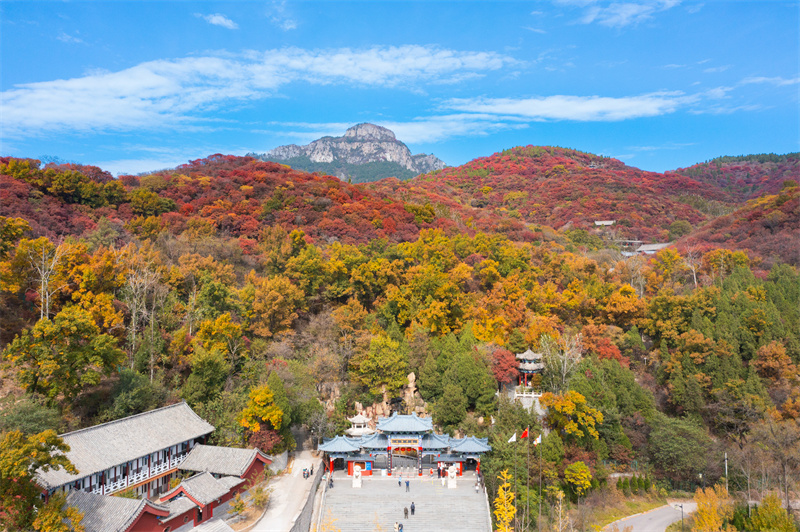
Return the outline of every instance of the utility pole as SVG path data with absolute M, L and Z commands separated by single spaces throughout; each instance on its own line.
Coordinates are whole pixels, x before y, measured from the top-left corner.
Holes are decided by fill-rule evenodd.
M 728 492 L 728 461 L 727 452 L 725 452 L 725 478 L 726 488 L 726 492 Z
M 676 504 L 676 506 L 680 506 L 681 510 L 681 532 L 683 532 L 684 528 L 684 521 L 683 508 L 683 504 Z

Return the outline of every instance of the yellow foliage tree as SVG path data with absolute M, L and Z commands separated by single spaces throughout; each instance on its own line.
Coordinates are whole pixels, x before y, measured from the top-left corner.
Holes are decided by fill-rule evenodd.
M 498 477 L 501 483 L 498 489 L 498 494 L 494 501 L 494 512 L 497 525 L 496 532 L 511 532 L 514 530 L 513 523 L 516 513 L 515 502 L 515 494 L 511 489 L 510 481 L 513 477 L 508 474 L 508 469 L 502 471 Z
M 239 421 L 240 425 L 254 432 L 260 431 L 262 423 L 267 423 L 271 425 L 274 430 L 280 430 L 283 417 L 283 411 L 274 403 L 274 394 L 267 384 L 251 389 L 249 396 L 250 399 L 247 406 L 239 415 Z
M 545 421 L 552 428 L 578 439 L 589 436 L 599 440 L 599 434 L 595 427 L 603 422 L 603 413 L 587 405 L 585 396 L 575 391 L 571 390 L 563 394 L 555 394 L 548 392 L 541 397 L 540 402 L 547 410 Z
M 694 499 L 697 504 L 697 510 L 694 516 L 694 525 L 692 529 L 693 532 L 706 532 L 735 531 L 736 529 L 729 524 L 725 527 L 722 526 L 733 516 L 733 505 L 724 486 L 716 485 L 716 486 L 703 489 L 698 488 L 695 494 Z

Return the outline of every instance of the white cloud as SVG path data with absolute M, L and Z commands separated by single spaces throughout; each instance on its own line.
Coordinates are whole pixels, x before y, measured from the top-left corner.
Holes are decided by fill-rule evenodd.
M 731 65 L 725 65 L 723 66 L 713 67 L 704 69 L 703 72 L 706 73 L 716 73 L 723 72 L 729 69 Z
M 228 103 L 272 96 L 279 87 L 294 82 L 317 84 L 352 84 L 368 86 L 395 87 L 412 90 L 419 84 L 446 81 L 498 69 L 514 62 L 510 57 L 491 52 L 467 52 L 431 47 L 411 45 L 396 47 L 376 47 L 358 50 L 347 49 L 313 50 L 290 48 L 233 55 L 208 56 L 146 62 L 118 72 L 97 72 L 78 78 L 21 84 L 0 94 L 0 105 L 4 118 L 4 136 L 29 136 L 40 132 L 64 130 L 123 130 L 197 124 L 198 113 L 223 106 Z
M 267 15 L 271 23 L 284 31 L 288 31 L 296 29 L 298 25 L 297 21 L 291 16 L 287 9 L 285 0 L 273 1 L 267 11 Z
M 62 31 L 56 38 L 60 41 L 65 43 L 80 44 L 85 44 L 84 40 L 76 36 L 70 35 Z M 80 32 L 75 32 L 78 33 Z
M 637 96 L 616 98 L 612 97 L 557 95 L 537 98 L 517 99 L 490 99 L 486 98 L 468 99 L 453 99 L 444 103 L 443 107 L 458 111 L 508 116 L 533 121 L 567 120 L 578 121 L 615 121 L 656 116 L 671 113 L 696 98 L 684 96 L 682 93 L 664 92 Z
M 238 25 L 234 21 L 219 13 L 214 13 L 216 14 L 204 15 L 199 14 L 195 15 L 205 19 L 209 24 L 220 26 L 229 29 L 233 30 L 238 29 Z
M 680 4 L 681 0 L 651 0 L 629 1 L 585 0 L 554 0 L 558 4 L 579 7 L 584 11 L 578 21 L 584 24 L 597 23 L 605 26 L 618 28 L 641 23 L 652 18 L 656 14 L 672 8 Z
M 393 131 L 399 140 L 409 144 L 438 142 L 449 138 L 463 136 L 483 136 L 501 130 L 528 128 L 528 124 L 512 118 L 495 116 L 488 114 L 476 114 L 465 113 L 424 117 L 418 117 L 410 121 L 396 121 L 377 119 L 368 119 L 369 122 L 385 127 Z M 276 126 L 275 130 L 258 130 L 253 132 L 275 134 L 294 139 L 305 144 L 324 136 L 340 136 L 354 123 L 336 123 L 272 122 L 267 125 Z
M 765 77 L 749 77 L 742 80 L 739 84 L 761 84 L 765 83 L 774 85 L 779 86 L 784 86 L 798 84 L 800 83 L 800 77 L 795 78 L 785 79 L 781 77 Z

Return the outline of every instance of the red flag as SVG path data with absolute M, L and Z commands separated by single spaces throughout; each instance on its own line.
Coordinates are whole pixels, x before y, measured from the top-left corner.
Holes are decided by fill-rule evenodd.
M 520 437 L 520 438 L 524 438 L 528 437 L 528 428 L 526 428 Z

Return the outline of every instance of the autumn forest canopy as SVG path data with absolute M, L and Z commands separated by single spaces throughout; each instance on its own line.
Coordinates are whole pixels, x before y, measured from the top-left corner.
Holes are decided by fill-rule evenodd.
M 57 434 L 134 414 L 183 400 L 215 427 L 212 444 L 257 447 L 271 454 L 296 447 L 291 428 L 306 427 L 321 437 L 342 434 L 356 408 L 399 398 L 413 371 L 420 395 L 398 408 L 430 415 L 440 431 L 489 437 L 493 450 L 483 465 L 491 497 L 498 494 L 502 470 L 526 469 L 508 438 L 528 426 L 533 434 L 549 429 L 536 460 L 546 488 L 539 492 L 539 476 L 523 479 L 517 497 L 551 501 L 559 489 L 571 505 L 611 484 L 611 473 L 636 471 L 642 486 L 689 490 L 721 481 L 728 452 L 730 490 L 757 499 L 773 490 L 783 501 L 800 487 L 800 188 L 800 154 L 723 157 L 664 174 L 642 171 L 614 159 L 563 148 L 527 145 L 403 181 L 392 177 L 361 185 L 248 157 L 215 155 L 169 170 L 117 178 L 97 167 L 0 157 L 0 454 L 0 521 L 9 526 L 32 526 L 34 494 L 25 483 L 47 459 L 14 468 L 8 449 L 58 450 Z M 502 394 L 519 381 L 516 354 L 529 349 L 544 354 L 545 369 L 532 382 L 548 412 L 541 420 Z M 649 256 L 635 253 L 639 244 L 673 243 Z M 728 519 L 742 530 L 756 530 L 742 515 Z

